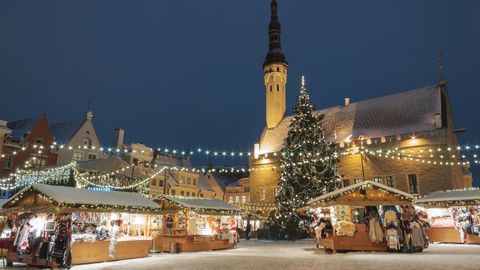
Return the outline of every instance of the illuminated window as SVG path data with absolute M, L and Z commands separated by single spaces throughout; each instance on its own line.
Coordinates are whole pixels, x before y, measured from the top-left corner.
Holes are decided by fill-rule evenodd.
M 374 182 L 382 184 L 383 182 L 383 181 L 382 177 L 375 177 L 373 178 Z
M 83 160 L 83 152 L 75 151 L 73 153 L 73 157 L 72 157 L 74 161 Z
M 386 185 L 390 187 L 395 187 L 396 185 L 394 176 L 386 176 Z
M 229 196 L 229 201 L 227 202 L 232 203 L 234 202 L 233 197 L 234 196 Z
M 266 199 L 266 190 L 264 189 L 260 189 L 260 201 L 265 201 Z
M 239 196 L 235 196 L 235 202 L 238 203 L 240 202 L 240 197 Z
M 354 184 L 357 184 L 362 182 L 362 179 L 360 178 L 354 178 Z
M 246 197 L 244 194 L 241 198 L 241 202 L 244 203 L 246 203 Z

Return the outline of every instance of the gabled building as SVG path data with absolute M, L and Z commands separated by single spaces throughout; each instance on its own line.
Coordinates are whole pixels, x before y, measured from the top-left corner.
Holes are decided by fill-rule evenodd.
M 11 132 L 5 135 L 2 148 L 2 163 L 0 167 L 0 177 L 9 177 L 18 168 L 40 169 L 46 166 L 56 164 L 57 154 L 51 153 L 50 148 L 54 141 L 52 133 L 49 127 L 47 116 L 44 113 L 39 116 L 16 121 L 8 122 L 7 127 Z
M 76 120 L 58 123 L 51 125 L 51 128 L 56 144 L 53 150 L 57 155 L 57 164 L 64 165 L 62 164 L 67 164 L 73 161 L 89 160 L 106 157 L 100 150 L 101 145 L 93 123 L 93 114 L 91 111 L 86 113 L 85 118 L 80 120 Z
M 366 180 L 370 180 L 388 185 L 412 194 L 427 194 L 434 191 L 463 188 L 469 185 L 468 174 L 459 157 L 457 132 L 445 77 L 441 74 L 440 80 L 433 85 L 382 97 L 352 103 L 347 97 L 341 105 L 316 111 L 324 116 L 322 124 L 327 138 L 335 147 L 338 153 L 345 152 L 349 155 L 339 155 L 339 169 L 342 179 L 341 185 L 346 186 Z M 254 154 L 250 159 L 250 200 L 252 205 L 267 213 L 275 208 L 274 201 L 280 177 L 280 165 L 279 158 L 283 143 L 287 135 L 292 116 L 286 116 L 286 91 L 288 64 L 281 46 L 281 34 L 277 2 L 273 0 L 271 4 L 271 20 L 269 26 L 269 48 L 263 66 L 266 100 L 266 125 L 254 149 Z M 396 154 L 395 159 L 384 154 L 389 150 Z M 319 95 L 318 91 L 310 89 L 311 95 Z M 381 151 L 384 155 L 372 155 L 377 151 Z

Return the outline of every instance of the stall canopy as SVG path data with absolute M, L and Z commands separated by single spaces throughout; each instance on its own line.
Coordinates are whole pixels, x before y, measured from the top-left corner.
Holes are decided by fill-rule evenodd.
M 160 208 L 158 204 L 147 198 L 137 193 L 109 191 L 97 191 L 70 187 L 39 184 L 32 184 L 14 195 L 3 205 L 3 210 L 14 209 L 18 211 L 47 212 L 91 211 L 104 212 L 124 212 L 147 213 L 154 213 L 159 212 Z
M 438 191 L 425 196 L 417 200 L 415 204 L 423 206 L 432 207 L 444 207 L 455 206 L 476 205 L 480 205 L 480 189 L 466 189 L 462 190 Z
M 337 205 L 367 206 L 380 205 L 398 205 L 411 204 L 414 199 L 412 195 L 385 185 L 371 181 L 364 181 L 359 183 L 331 192 L 310 200 L 307 205 L 312 208 L 317 207 Z
M 167 195 L 161 195 L 154 199 L 160 206 L 162 211 L 174 212 L 177 211 L 191 211 L 200 214 L 228 215 L 235 215 L 239 213 L 240 209 L 232 205 L 217 199 L 198 198 L 192 197 L 179 197 Z

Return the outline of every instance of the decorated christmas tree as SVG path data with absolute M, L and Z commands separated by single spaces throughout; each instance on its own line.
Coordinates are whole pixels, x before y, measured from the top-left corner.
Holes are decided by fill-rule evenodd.
M 297 210 L 303 207 L 311 199 L 334 190 L 337 186 L 340 177 L 337 170 L 337 158 L 334 149 L 326 139 L 321 124 L 324 116 L 314 112 L 314 107 L 311 103 L 305 85 L 304 77 L 302 76 L 301 88 L 298 97 L 298 103 L 294 108 L 294 115 L 289 128 L 288 134 L 284 142 L 280 160 L 281 164 L 281 175 L 276 200 L 277 211 L 274 217 L 274 222 L 280 230 L 280 236 L 291 240 L 299 238 L 312 220 L 303 212 Z

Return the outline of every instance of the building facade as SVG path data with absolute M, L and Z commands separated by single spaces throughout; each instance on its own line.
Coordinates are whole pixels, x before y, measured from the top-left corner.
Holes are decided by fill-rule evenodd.
M 53 135 L 49 127 L 47 116 L 42 114 L 37 118 L 30 118 L 16 121 L 8 122 L 7 127 L 10 131 L 4 136 L 2 150 L 2 163 L 0 169 L 0 178 L 10 177 L 13 172 L 17 169 L 40 169 L 46 166 L 56 164 L 57 155 L 50 151 L 54 141 Z
M 85 114 L 85 118 L 83 120 L 62 122 L 51 125 L 51 128 L 56 144 L 52 151 L 57 154 L 57 164 L 62 165 L 67 164 L 73 161 L 89 160 L 107 157 L 100 150 L 101 145 L 93 123 L 93 113 L 90 111 Z
M 337 150 L 341 180 L 341 185 L 346 186 L 360 181 L 371 180 L 388 185 L 413 194 L 427 194 L 434 191 L 461 188 L 471 185 L 471 180 L 457 150 L 459 143 L 446 82 L 443 75 L 435 85 L 359 102 L 351 102 L 347 97 L 341 105 L 316 111 L 316 113 L 325 115 L 322 124 L 327 138 Z M 277 2 L 273 0 L 271 6 L 271 20 L 269 26 L 269 49 L 263 65 L 266 101 L 266 125 L 258 142 L 254 147 L 254 154 L 250 159 L 250 207 L 266 214 L 275 208 L 274 201 L 280 177 L 280 168 L 279 157 L 292 117 L 285 115 L 287 73 L 288 64 L 281 48 L 281 34 Z

